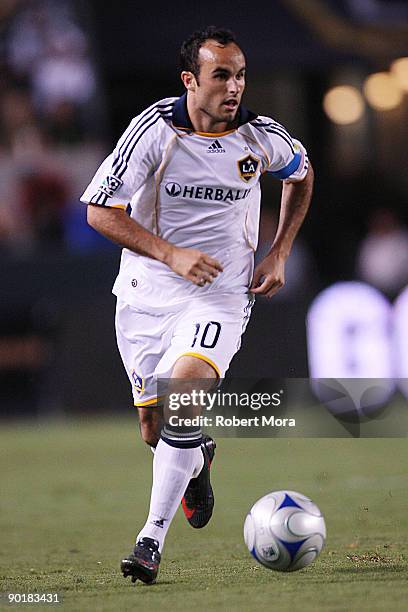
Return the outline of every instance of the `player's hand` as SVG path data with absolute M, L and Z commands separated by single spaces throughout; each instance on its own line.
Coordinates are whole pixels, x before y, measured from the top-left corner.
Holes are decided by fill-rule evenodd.
M 271 252 L 256 266 L 250 290 L 253 293 L 263 295 L 269 298 L 275 294 L 284 286 L 285 282 L 284 270 L 286 258 L 272 252 Z
M 182 248 L 173 246 L 166 261 L 167 265 L 175 272 L 184 278 L 199 286 L 203 286 L 207 283 L 211 283 L 223 269 L 220 263 L 215 259 L 197 249 Z

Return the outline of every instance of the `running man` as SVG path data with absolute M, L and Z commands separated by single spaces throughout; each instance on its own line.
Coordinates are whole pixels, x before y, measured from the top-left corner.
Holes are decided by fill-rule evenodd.
M 224 375 L 240 345 L 255 295 L 273 296 L 284 284 L 284 266 L 311 201 L 313 172 L 304 147 L 273 119 L 250 112 L 240 103 L 245 87 L 245 58 L 232 32 L 212 26 L 194 34 L 183 43 L 181 51 L 182 79 L 186 92 L 180 97 L 166 98 L 154 104 L 133 119 L 114 150 L 101 165 L 81 199 L 88 204 L 88 221 L 93 228 L 123 247 L 120 269 L 112 291 L 117 296 L 116 327 L 118 347 L 132 387 L 135 405 L 138 409 L 142 439 L 154 449 L 152 492 L 148 517 L 137 537 L 133 552 L 121 562 L 123 575 L 151 584 L 156 579 L 166 534 L 180 502 L 190 525 L 202 528 L 211 518 L 214 501 L 209 475 L 216 443 L 208 436 L 203 436 L 199 427 L 173 428 L 163 414 L 157 388 L 157 379 L 186 380 L 208 380 L 209 386 Z M 257 244 L 260 204 L 260 176 L 267 171 L 283 183 L 279 225 L 268 254 L 254 270 L 254 254 Z

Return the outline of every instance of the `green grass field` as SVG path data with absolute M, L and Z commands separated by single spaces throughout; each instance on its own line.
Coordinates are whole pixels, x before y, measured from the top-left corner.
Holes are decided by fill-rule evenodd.
M 157 584 L 150 587 L 124 580 L 118 569 L 121 554 L 129 552 L 135 535 L 145 519 L 150 491 L 152 453 L 140 442 L 136 419 L 42 426 L 3 426 L 0 435 L 1 492 L 0 505 L 0 554 L 1 576 L 0 593 L 52 592 L 61 594 L 63 601 L 58 610 L 172 610 L 228 610 L 252 612 L 259 609 L 333 611 L 408 610 L 408 445 L 405 439 L 220 439 L 213 471 L 216 506 L 211 524 L 203 531 L 193 531 L 179 511 L 169 532 Z M 297 490 L 311 497 L 320 507 L 325 515 L 328 532 L 326 547 L 314 565 L 302 571 L 288 574 L 269 571 L 256 564 L 244 546 L 242 531 L 244 518 L 253 502 L 268 491 L 283 488 Z M 31 609 L 48 609 L 43 605 L 27 606 Z M 9 607 L 3 597 L 2 610 Z

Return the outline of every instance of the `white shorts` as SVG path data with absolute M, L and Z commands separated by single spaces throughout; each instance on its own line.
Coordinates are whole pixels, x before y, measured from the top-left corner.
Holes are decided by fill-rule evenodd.
M 206 298 L 193 299 L 180 305 L 171 306 L 163 313 L 144 305 L 139 307 L 132 306 L 118 299 L 115 322 L 118 348 L 132 387 L 135 406 L 149 406 L 157 403 L 157 382 L 159 378 L 170 378 L 173 367 L 179 357 L 187 355 L 194 356 L 210 364 L 214 369 L 219 377 L 223 377 L 234 355 L 240 348 L 242 335 L 246 328 L 254 301 L 254 296 L 244 294 L 236 296 L 217 295 Z

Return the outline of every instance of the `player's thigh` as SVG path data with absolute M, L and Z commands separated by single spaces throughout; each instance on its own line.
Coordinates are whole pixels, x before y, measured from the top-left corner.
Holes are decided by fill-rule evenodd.
M 199 379 L 212 379 L 218 376 L 212 365 L 194 356 L 188 355 L 181 355 L 174 364 L 170 377 L 180 379 L 180 378 Z
M 239 350 L 241 343 L 241 337 L 248 321 L 253 300 L 244 296 L 234 296 L 230 298 L 215 298 L 203 300 L 192 300 L 179 317 L 175 326 L 169 348 L 165 352 L 156 369 L 157 376 L 170 377 L 174 365 L 183 356 L 190 356 L 203 361 L 212 367 L 218 377 L 224 376 L 235 353 Z
M 115 320 L 116 335 L 118 348 L 131 385 L 135 406 L 154 406 L 157 402 L 157 384 L 155 373 L 157 365 L 168 348 L 171 341 L 171 317 L 166 314 L 149 313 L 145 308 L 137 308 L 119 300 L 117 304 Z

